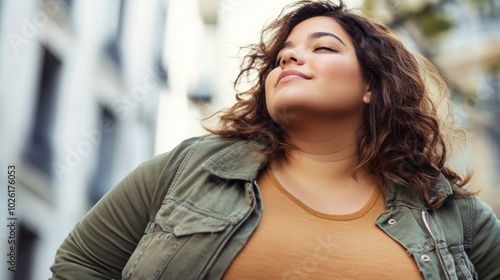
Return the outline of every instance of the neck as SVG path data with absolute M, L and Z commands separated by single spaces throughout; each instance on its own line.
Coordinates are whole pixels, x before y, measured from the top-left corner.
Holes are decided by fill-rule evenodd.
M 357 137 L 358 129 L 361 124 L 361 114 L 354 116 L 350 116 L 331 118 L 319 118 L 321 117 L 309 118 L 301 117 L 300 120 L 294 120 L 284 127 L 289 141 L 296 148 L 286 153 L 284 158 L 271 159 L 271 167 L 280 174 L 282 178 L 287 177 L 291 180 L 311 180 L 331 186 L 334 182 L 339 183 L 333 185 L 350 185 L 358 179 L 369 179 L 370 174 L 365 168 L 360 168 L 354 173 L 355 167 L 359 165 L 360 160 L 357 154 Z
M 271 158 L 270 165 L 276 178 L 287 191 L 308 205 L 312 205 L 314 209 L 318 209 L 326 213 L 351 213 L 360 209 L 366 202 L 372 193 L 374 188 L 379 185 L 378 179 L 362 167 L 354 172 L 355 167 L 359 165 L 360 160 L 357 154 L 357 126 L 345 126 L 329 127 L 319 130 L 310 131 L 311 127 L 307 127 L 311 133 L 286 133 L 290 141 L 296 149 L 290 151 L 282 158 Z M 307 135 L 307 137 L 294 137 L 294 135 Z
M 315 178 L 323 178 L 326 180 L 342 180 L 353 177 L 352 170 L 360 163 L 356 154 L 356 141 L 345 141 L 345 139 L 332 139 L 320 142 L 313 142 L 295 139 L 292 139 L 292 142 L 297 149 L 289 152 L 285 158 L 277 161 L 276 167 L 285 170 L 289 174 L 298 174 L 299 172 L 304 176 Z
M 341 177 L 349 176 L 352 177 L 352 170 L 360 163 L 356 153 L 357 147 L 357 128 L 360 122 L 354 121 L 345 122 L 347 121 L 336 122 L 332 121 L 322 122 L 316 120 L 306 125 L 301 126 L 298 130 L 296 126 L 292 126 L 286 131 L 290 142 L 296 149 L 290 151 L 280 163 L 286 167 L 300 170 L 302 174 L 305 172 L 318 173 L 318 175 Z
M 367 170 L 360 168 L 354 173 L 354 169 L 359 163 L 356 151 L 356 146 L 355 142 L 346 143 L 346 142 L 332 140 L 327 142 L 315 143 L 300 141 L 294 141 L 297 149 L 289 152 L 285 158 L 274 160 L 272 158 L 270 167 L 272 168 L 277 179 L 286 189 L 299 199 L 313 203 L 323 201 L 318 197 L 335 197 L 345 199 L 353 199 L 359 195 L 364 198 L 368 197 L 377 183 L 376 179 Z

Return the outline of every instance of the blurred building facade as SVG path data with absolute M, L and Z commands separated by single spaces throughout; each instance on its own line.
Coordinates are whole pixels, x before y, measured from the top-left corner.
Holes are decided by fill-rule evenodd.
M 239 70 L 240 47 L 258 41 L 261 27 L 269 19 L 275 17 L 290 0 L 265 1 L 221 0 L 157 0 L 145 1 L 135 0 L 83 1 L 61 0 L 25 0 L 21 1 L 0 1 L 0 127 L 5 134 L 1 147 L 0 162 L 6 177 L 7 165 L 15 164 L 18 170 L 17 199 L 18 273 L 8 273 L 6 262 L 0 262 L 0 279 L 46 279 L 56 250 L 73 226 L 105 192 L 141 162 L 156 154 L 168 151 L 185 138 L 204 133 L 199 121 L 219 108 L 230 106 L 235 101 L 233 83 Z M 461 124 L 474 131 L 474 136 L 455 162 L 462 168 L 469 167 L 476 172 L 475 184 L 483 189 L 482 197 L 500 213 L 499 197 L 500 175 L 499 123 L 500 119 L 499 33 L 494 31 L 500 26 L 497 15 L 485 16 L 491 9 L 474 7 L 467 1 L 409 0 L 405 1 L 381 1 L 386 5 L 374 3 L 374 13 L 391 25 L 393 15 L 408 8 L 419 11 L 430 5 L 438 13 L 455 20 L 452 28 L 432 39 L 427 39 L 418 25 L 409 20 L 398 21 L 394 27 L 408 45 L 430 57 L 446 75 L 454 89 L 455 111 Z M 6 229 L 0 227 L 0 252 L 7 252 Z M 360 6 L 364 1 L 346 1 L 350 7 Z M 1 221 L 6 221 L 7 212 L 0 212 Z M 1 199 L 0 208 L 6 209 L 6 199 Z
M 109 1 L 25 0 L 0 2 L 0 126 L 3 132 L 1 150 L 2 182 L 6 182 L 7 165 L 15 165 L 17 173 L 16 188 L 16 273 L 9 272 L 4 252 L 8 252 L 7 227 L 1 226 L 1 246 L 0 279 L 47 279 L 50 275 L 49 267 L 53 261 L 56 249 L 76 223 L 102 195 L 136 166 L 153 155 L 159 95 L 167 86 L 167 73 L 163 57 L 164 31 L 166 19 L 166 1 L 113 0 Z M 2 190 L 2 209 L 7 209 L 5 194 Z M 7 221 L 7 210 L 0 214 L 2 221 Z

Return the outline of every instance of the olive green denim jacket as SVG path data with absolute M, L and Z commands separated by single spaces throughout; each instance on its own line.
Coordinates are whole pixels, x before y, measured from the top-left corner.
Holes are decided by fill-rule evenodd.
M 260 170 L 267 164 L 267 157 L 255 155 L 260 145 L 250 141 L 233 141 L 211 136 L 186 140 L 169 153 L 157 156 L 140 166 L 109 192 L 79 223 L 69 235 L 58 250 L 52 269 L 54 279 L 220 279 L 257 226 L 262 213 L 262 205 L 256 179 Z M 403 246 L 413 257 L 425 279 L 500 279 L 500 223 L 489 207 L 475 198 L 452 199 L 450 185 L 444 178 L 436 187 L 436 196 L 450 196 L 441 208 L 432 210 L 427 207 L 417 192 L 389 183 L 385 201 L 387 211 L 380 215 L 375 222 L 378 227 Z M 388 263 L 383 269 L 390 269 L 392 264 Z

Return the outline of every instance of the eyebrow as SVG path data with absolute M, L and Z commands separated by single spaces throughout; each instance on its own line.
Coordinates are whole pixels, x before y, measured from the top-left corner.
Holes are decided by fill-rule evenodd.
M 326 32 L 315 32 L 310 34 L 309 33 L 308 39 L 315 39 L 327 36 L 329 36 L 334 38 L 341 42 L 344 46 L 347 46 L 338 36 L 332 33 Z M 291 41 L 286 41 L 288 42 L 285 42 L 282 48 L 283 49 L 291 47 L 293 45 Z
M 308 37 L 311 39 L 315 39 L 320 38 L 326 36 L 334 37 L 335 38 L 339 41 L 345 46 L 347 45 L 336 35 L 332 33 L 326 32 L 313 32 L 315 33 L 311 33 Z

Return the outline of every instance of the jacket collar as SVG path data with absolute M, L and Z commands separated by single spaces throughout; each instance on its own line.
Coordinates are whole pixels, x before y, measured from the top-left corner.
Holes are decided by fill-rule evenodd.
M 453 194 L 452 186 L 442 173 L 440 173 L 439 180 L 433 188 L 430 188 L 429 201 L 426 201 L 419 190 L 404 186 L 400 186 L 391 181 L 386 181 L 387 191 L 385 202 L 386 207 L 389 208 L 395 206 L 401 205 L 422 210 L 427 210 L 429 204 L 432 204 L 437 201 L 445 199 Z
M 226 179 L 234 179 L 251 181 L 256 179 L 260 170 L 267 164 L 268 158 L 267 156 L 256 153 L 261 150 L 264 146 L 254 141 L 237 141 L 218 152 L 207 160 L 202 167 L 211 174 Z
M 246 180 L 251 181 L 256 179 L 260 170 L 268 163 L 268 157 L 264 155 L 256 153 L 257 151 L 262 150 L 263 145 L 253 141 L 235 141 L 234 143 L 226 147 L 212 156 L 203 164 L 203 168 L 210 173 L 221 178 L 227 179 Z M 387 191 L 385 201 L 386 208 L 401 205 L 423 210 L 428 209 L 428 203 L 434 203 L 435 201 L 443 199 L 453 194 L 452 188 L 448 180 L 440 173 L 438 182 L 434 187 L 429 195 L 429 202 L 426 202 L 419 190 L 403 186 L 399 186 L 391 181 L 386 181 Z

